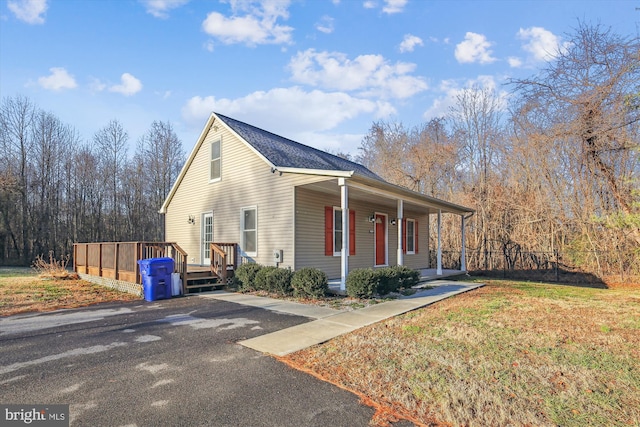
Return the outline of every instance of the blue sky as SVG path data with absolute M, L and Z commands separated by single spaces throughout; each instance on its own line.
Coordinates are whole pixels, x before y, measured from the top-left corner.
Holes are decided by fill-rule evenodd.
M 138 139 L 155 120 L 171 121 L 187 152 L 192 148 L 212 110 L 318 148 L 355 154 L 363 136 L 376 120 L 398 121 L 410 127 L 447 112 L 459 90 L 474 84 L 494 88 L 507 99 L 506 79 L 532 75 L 562 47 L 578 20 L 610 26 L 618 34 L 636 36 L 640 20 L 640 0 L 585 1 L 289 0 L 0 0 L 0 96 L 23 95 L 77 129 L 83 140 L 90 141 L 95 132 L 117 118 L 129 133 L 131 155 Z

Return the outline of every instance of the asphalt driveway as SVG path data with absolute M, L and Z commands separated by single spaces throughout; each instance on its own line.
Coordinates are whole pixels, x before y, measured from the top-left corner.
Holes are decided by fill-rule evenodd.
M 236 342 L 304 323 L 310 319 L 207 298 L 190 297 L 163 301 L 123 303 L 49 313 L 0 318 L 0 404 L 70 404 L 71 426 L 366 426 L 375 412 L 360 403 L 357 396 L 294 370 L 259 352 L 240 346 Z

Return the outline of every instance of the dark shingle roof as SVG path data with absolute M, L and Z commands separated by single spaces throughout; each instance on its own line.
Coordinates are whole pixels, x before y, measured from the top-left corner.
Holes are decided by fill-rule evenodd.
M 354 171 L 355 174 L 383 181 L 383 179 L 362 165 L 302 144 L 253 126 L 217 113 L 218 117 L 255 149 L 277 167 L 287 168 L 313 169 L 333 171 Z

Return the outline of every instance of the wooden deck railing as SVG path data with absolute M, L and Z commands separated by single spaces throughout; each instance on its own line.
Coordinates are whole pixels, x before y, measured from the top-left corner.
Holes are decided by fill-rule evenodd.
M 238 243 L 210 243 L 211 257 L 211 271 L 221 279 L 222 283 L 226 283 L 229 270 L 235 271 L 238 266 Z
M 141 284 L 142 280 L 138 264 L 138 260 L 161 257 L 170 257 L 174 259 L 174 272 L 179 273 L 184 287 L 186 282 L 187 262 L 187 253 L 175 243 L 171 242 L 102 242 L 98 243 L 74 243 L 74 272 L 110 278 Z

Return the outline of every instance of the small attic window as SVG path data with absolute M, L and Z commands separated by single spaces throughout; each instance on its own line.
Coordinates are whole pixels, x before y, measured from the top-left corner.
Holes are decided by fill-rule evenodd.
M 211 143 L 210 148 L 211 157 L 210 160 L 210 182 L 217 181 L 221 179 L 221 139 L 217 139 Z

